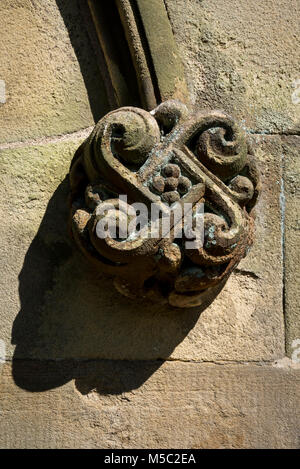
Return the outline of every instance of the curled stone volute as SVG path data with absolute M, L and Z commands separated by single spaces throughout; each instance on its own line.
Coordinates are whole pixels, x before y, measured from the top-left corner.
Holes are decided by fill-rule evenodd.
M 84 254 L 100 269 L 114 276 L 116 288 L 126 296 L 151 298 L 178 307 L 197 306 L 215 296 L 240 260 L 245 256 L 253 240 L 253 219 L 251 213 L 257 199 L 260 187 L 258 173 L 245 134 L 232 118 L 220 111 L 204 112 L 190 109 L 182 103 L 173 100 L 164 102 L 151 112 L 131 107 L 121 108 L 110 113 L 100 120 L 91 134 L 78 150 L 72 162 L 70 170 L 71 202 L 71 222 L 73 237 Z M 121 234 L 123 224 L 130 227 L 137 218 L 137 213 L 143 211 L 138 204 L 144 204 L 149 214 L 144 216 L 143 230 L 133 229 Z M 109 222 L 111 216 L 115 219 L 115 233 L 107 232 L 105 238 L 99 236 L 99 227 Z M 185 207 L 190 208 L 186 216 L 190 221 L 190 231 L 185 229 Z M 153 205 L 160 213 L 158 219 L 153 218 L 151 211 Z M 169 215 L 169 226 L 165 227 L 162 220 Z M 202 218 L 198 212 L 202 206 Z

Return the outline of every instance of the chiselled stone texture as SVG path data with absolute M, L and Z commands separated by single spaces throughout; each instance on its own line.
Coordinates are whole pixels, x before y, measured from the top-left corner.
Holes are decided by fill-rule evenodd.
M 5 342 L 8 356 L 11 354 L 10 347 L 13 322 L 17 312 L 25 308 L 29 315 L 26 320 L 27 325 L 36 323 L 39 311 L 43 306 L 44 296 L 52 287 L 56 268 L 63 262 L 69 251 L 66 243 L 67 231 L 64 219 L 67 214 L 66 198 L 68 193 L 68 189 L 65 178 L 72 155 L 86 134 L 72 140 L 66 139 L 51 144 L 26 146 L 20 146 L 5 150 L 0 150 L 0 198 L 1 202 L 0 211 L 1 220 L 0 231 L 1 254 L 0 258 L 1 272 L 0 281 L 1 285 L 0 306 L 0 339 Z M 44 224 L 43 219 L 45 211 L 50 215 Z M 25 275 L 26 286 L 22 287 L 24 278 L 22 271 Z M 65 200 L 57 196 L 64 193 Z
M 284 263 L 285 295 L 286 344 L 287 351 L 289 355 L 300 361 L 300 262 L 300 192 L 299 188 L 300 176 L 300 137 L 283 138 L 283 146 L 282 153 L 284 168 L 284 193 L 285 197 L 282 202 L 284 210 L 284 225 L 285 229 L 284 236 L 284 251 L 285 259 Z
M 299 336 L 298 147 L 300 138 L 253 135 L 252 140 L 264 190 L 256 207 L 256 236 L 251 251 L 239 265 L 215 301 L 204 311 L 170 311 L 162 305 L 150 305 L 123 297 L 111 287 L 111 280 L 93 269 L 72 245 L 67 229 L 69 185 L 66 176 L 74 152 L 90 132 L 57 142 L 52 136 L 90 126 L 108 111 L 103 103 L 101 84 L 76 1 L 54 0 L 1 0 L 0 27 L 1 31 L 0 80 L 5 80 L 7 102 L 0 96 L 0 143 L 41 137 L 44 143 L 12 146 L 0 152 L 0 431 L 0 448 L 137 448 L 141 447 L 238 448 L 299 448 L 299 365 L 284 356 L 284 311 L 285 315 L 287 351 L 292 358 L 296 348 L 291 346 Z M 220 0 L 166 0 L 193 100 L 200 107 L 225 109 L 253 131 L 294 133 L 299 119 L 294 83 L 299 78 L 298 39 L 299 5 L 296 0 L 255 1 Z M 182 177 L 173 167 L 171 177 Z M 283 253 L 285 267 L 284 286 L 282 272 Z M 274 365 L 263 363 L 278 359 Z M 0 94 L 5 84 L 0 81 Z
M 0 448 L 142 448 L 299 448 L 300 375 L 299 370 L 253 365 L 222 365 L 172 362 L 113 362 L 109 361 L 91 362 L 59 362 L 22 361 L 13 363 L 13 378 L 10 364 L 0 365 Z
M 175 36 L 185 67 L 188 84 L 193 101 L 200 107 L 223 109 L 240 121 L 253 132 L 272 133 L 300 133 L 300 66 L 298 40 L 300 33 L 300 5 L 298 0 L 266 0 L 259 2 L 255 0 L 244 1 L 236 0 L 165 0 Z
M 261 187 L 253 153 L 244 133 L 231 117 L 219 111 L 203 112 L 189 108 L 179 101 L 168 100 L 149 113 L 139 108 L 124 107 L 109 113 L 98 123 L 88 139 L 80 146 L 73 159 L 70 170 L 72 233 L 82 251 L 98 269 L 116 276 L 115 285 L 120 292 L 131 298 L 139 297 L 168 303 L 173 306 L 182 308 L 207 305 L 219 292 L 233 270 L 247 253 L 253 241 L 254 225 L 251 213 L 256 203 Z M 147 212 L 142 220 L 136 214 L 133 203 L 142 204 Z M 114 233 L 107 229 L 107 220 L 113 220 Z M 190 213 L 190 237 L 187 232 L 188 217 L 187 206 Z M 141 212 L 142 208 L 138 204 L 137 211 Z M 126 201 L 119 202 L 125 195 Z M 153 214 L 154 206 L 158 214 Z M 197 223 L 201 215 L 202 223 Z M 99 224 L 102 231 L 98 232 Z
M 4 80 L 6 87 L 6 103 L 0 105 L 0 143 L 17 141 L 74 132 L 91 125 L 107 112 L 107 102 L 104 93 L 101 79 L 81 16 L 77 0 L 70 2 L 62 0 L 1 0 L 0 11 L 0 29 L 1 33 L 0 56 L 0 80 Z
M 162 305 L 127 299 L 112 288 L 111 279 L 93 268 L 73 246 L 67 228 L 68 211 L 67 200 L 69 188 L 65 177 L 75 150 L 87 135 L 46 145 L 12 148 L 0 152 L 1 198 L 1 291 L 5 293 L 0 296 L 0 338 L 5 341 L 7 357 L 46 359 L 77 358 L 145 359 L 169 358 L 188 360 L 272 360 L 284 356 L 284 340 L 282 298 L 282 262 L 280 201 L 282 148 L 280 138 L 253 136 L 256 158 L 264 189 L 256 207 L 256 239 L 249 254 L 241 263 L 215 301 L 201 313 L 201 308 L 192 311 L 171 309 Z

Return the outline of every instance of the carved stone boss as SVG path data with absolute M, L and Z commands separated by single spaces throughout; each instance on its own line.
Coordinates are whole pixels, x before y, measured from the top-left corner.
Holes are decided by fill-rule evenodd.
M 131 298 L 142 297 L 180 307 L 199 306 L 214 298 L 239 262 L 247 253 L 253 241 L 254 222 L 251 214 L 259 193 L 259 180 L 253 154 L 243 131 L 231 117 L 220 111 L 203 112 L 175 99 L 179 96 L 186 101 L 186 87 L 176 48 L 164 4 L 161 0 L 120 1 L 113 2 L 125 33 L 137 79 L 141 105 L 145 108 L 126 106 L 113 110 L 100 120 L 89 137 L 76 152 L 70 168 L 71 203 L 71 222 L 73 237 L 82 251 L 96 267 L 114 277 L 114 283 L 119 292 Z M 140 202 L 149 207 L 149 220 L 143 236 L 129 234 L 127 240 L 110 237 L 100 238 L 97 234 L 97 224 L 104 214 L 109 217 L 109 209 L 100 211 L 103 205 L 111 207 L 118 220 L 132 217 L 126 206 L 119 203 L 119 196 L 125 196 L 128 204 Z M 197 208 L 201 202 L 204 211 L 202 243 L 191 248 L 186 247 L 183 219 L 172 216 L 167 237 L 161 228 L 156 238 L 150 236 L 153 221 L 150 217 L 152 203 L 157 205 L 163 215 L 175 205 L 189 204 L 192 226 L 196 227 Z M 119 78 L 108 69 L 112 85 L 111 96 L 114 96 L 117 104 L 128 99 L 128 92 L 123 93 Z M 102 52 L 107 46 L 108 37 L 102 38 L 98 20 L 102 13 L 95 10 L 95 2 L 89 1 Z M 168 86 L 163 84 L 164 66 L 169 70 L 175 59 L 177 76 L 171 74 Z M 164 65 L 158 59 L 159 45 L 165 39 L 169 47 L 165 53 Z M 159 22 L 162 29 L 151 38 L 151 25 Z M 150 111 L 153 102 L 157 107 Z M 109 57 L 105 62 L 109 66 Z

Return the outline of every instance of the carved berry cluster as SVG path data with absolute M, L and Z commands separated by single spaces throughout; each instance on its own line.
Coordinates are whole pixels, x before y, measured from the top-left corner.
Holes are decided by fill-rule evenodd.
M 172 100 L 163 103 L 150 113 L 142 109 L 128 107 L 112 111 L 99 121 L 92 133 L 76 152 L 70 170 L 70 180 L 72 208 L 70 214 L 73 238 L 87 258 L 102 271 L 114 276 L 115 286 L 119 292 L 131 298 L 140 298 L 184 308 L 206 306 L 219 292 L 238 263 L 247 253 L 253 241 L 254 229 L 254 220 L 251 212 L 256 203 L 260 188 L 259 175 L 255 165 L 254 156 L 243 131 L 230 117 L 219 111 L 204 112 L 187 108 L 184 104 Z M 126 239 L 120 235 L 121 221 L 130 222 L 134 217 L 120 198 L 125 193 L 131 202 L 144 202 L 149 206 L 159 198 L 163 204 L 172 205 L 177 201 L 191 204 L 193 242 L 177 235 L 181 226 L 175 215 L 160 204 L 161 216 L 159 226 L 148 211 L 145 230 L 130 232 Z M 107 231 L 108 236 L 99 236 L 98 228 L 103 221 L 107 226 L 112 220 L 115 232 Z M 197 219 L 197 203 L 203 202 L 204 214 L 203 220 Z M 169 225 L 162 220 L 164 214 L 169 215 Z M 178 212 L 184 224 L 184 212 Z
M 181 174 L 180 168 L 177 164 L 167 163 L 161 170 L 160 175 L 156 175 L 153 179 L 151 186 L 153 191 L 161 196 L 162 201 L 166 203 L 171 204 L 179 200 L 181 196 L 185 195 L 191 187 L 191 181 L 186 177 Z

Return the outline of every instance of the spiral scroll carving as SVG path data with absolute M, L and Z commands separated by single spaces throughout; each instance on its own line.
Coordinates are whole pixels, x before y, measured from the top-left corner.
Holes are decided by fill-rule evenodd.
M 125 295 L 133 298 L 144 297 L 179 307 L 198 306 L 215 296 L 238 263 L 246 254 L 253 241 L 254 225 L 252 213 L 260 191 L 259 177 L 252 152 L 244 133 L 231 117 L 219 111 L 204 113 L 189 109 L 182 103 L 168 100 L 149 113 L 143 110 L 131 107 L 121 108 L 106 115 L 95 127 L 92 133 L 76 152 L 70 168 L 70 193 L 72 235 L 83 253 L 100 269 L 114 276 L 115 287 Z M 141 231 L 129 230 L 125 236 L 120 235 L 121 226 L 129 226 L 138 214 L 131 206 L 141 203 L 150 209 L 154 204 L 164 216 L 173 206 L 190 206 L 191 235 L 183 230 L 183 215 L 178 220 L 174 215 L 165 234 L 160 217 L 158 229 L 153 237 L 153 218 L 149 216 Z M 112 215 L 115 220 L 115 233 L 109 233 L 102 239 L 97 231 L 102 222 L 109 220 Z M 199 203 L 202 207 L 202 242 L 188 245 L 187 238 L 191 243 L 197 236 Z

